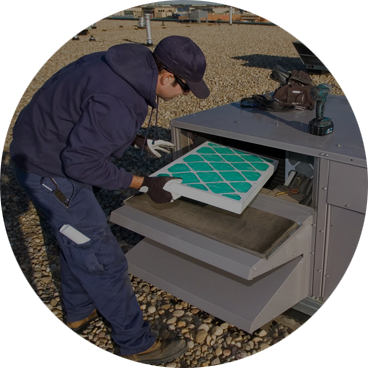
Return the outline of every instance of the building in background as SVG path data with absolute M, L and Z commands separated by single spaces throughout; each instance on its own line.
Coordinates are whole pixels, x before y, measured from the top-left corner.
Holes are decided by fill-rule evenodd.
M 117 16 L 133 18 L 138 18 L 142 16 L 143 15 L 142 10 L 143 9 L 139 6 L 137 6 L 135 7 L 125 8 L 117 12 L 111 14 L 111 16 Z
M 175 13 L 177 8 L 176 7 L 168 6 L 153 6 L 147 5 L 149 6 L 143 6 L 142 9 L 143 14 L 150 14 L 152 19 L 153 18 L 157 19 L 164 18 L 172 18 L 174 13 Z

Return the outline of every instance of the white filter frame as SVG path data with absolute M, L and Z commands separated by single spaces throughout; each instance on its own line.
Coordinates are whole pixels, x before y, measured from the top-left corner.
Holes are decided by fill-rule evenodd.
M 181 196 L 214 206 L 234 213 L 241 214 L 258 193 L 275 171 L 278 165 L 278 161 L 261 156 L 245 151 L 207 141 L 149 176 L 151 177 L 160 176 L 169 176 L 176 177 L 185 176 L 190 173 L 195 175 L 199 182 L 186 183 L 184 179 L 182 184 L 176 181 L 168 182 L 165 188 L 177 197 Z M 219 193 L 215 192 L 209 188 L 214 187 L 219 183 L 228 185 L 232 191 Z M 223 175 L 227 172 L 231 174 L 239 173 L 243 180 L 226 180 Z M 223 180 L 219 181 L 207 181 L 203 180 L 203 176 L 209 175 L 207 173 L 216 174 Z M 248 180 L 241 172 L 258 173 L 259 175 L 258 180 Z M 212 170 L 196 170 L 189 165 L 195 166 L 196 163 L 209 165 Z M 246 192 L 233 188 L 245 183 L 252 185 Z M 183 163 L 186 167 L 186 171 L 173 172 L 174 167 Z M 231 166 L 232 170 L 220 170 L 215 168 L 219 164 L 226 164 Z M 188 161 L 191 155 L 197 155 L 202 158 L 198 161 Z M 238 164 L 246 164 L 249 170 L 241 169 L 237 169 Z M 204 185 L 209 190 L 198 189 L 191 185 Z M 218 157 L 215 161 L 208 156 L 214 154 Z M 261 170 L 257 164 L 262 164 L 263 169 L 267 163 L 267 169 Z M 237 196 L 237 200 L 228 196 Z M 251 161 L 244 160 L 246 158 L 251 159 Z M 231 159 L 230 156 L 236 156 Z M 211 149 L 214 153 L 210 153 Z M 197 173 L 201 173 L 200 177 Z

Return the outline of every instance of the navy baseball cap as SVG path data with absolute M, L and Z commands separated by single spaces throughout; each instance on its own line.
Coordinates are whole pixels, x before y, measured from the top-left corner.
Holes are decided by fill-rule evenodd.
M 153 53 L 162 64 L 165 67 L 176 76 L 183 79 L 195 96 L 201 99 L 206 98 L 211 94 L 203 79 L 206 67 L 206 62 L 204 54 L 201 50 L 190 38 L 181 36 L 170 36 L 161 40 L 157 45 Z

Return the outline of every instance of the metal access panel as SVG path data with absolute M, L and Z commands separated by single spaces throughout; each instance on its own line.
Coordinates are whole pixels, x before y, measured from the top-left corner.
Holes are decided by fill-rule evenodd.
M 286 113 L 271 113 L 256 108 L 242 109 L 238 102 L 175 119 L 171 123 L 172 136 L 175 146 L 174 159 L 187 154 L 204 142 L 209 141 L 243 150 L 251 146 L 260 154 L 271 149 L 283 154 L 290 152 L 310 157 L 313 164 L 313 201 L 310 207 L 302 205 L 259 193 L 241 214 L 232 213 L 212 206 L 181 198 L 168 205 L 155 205 L 146 194 L 128 199 L 123 206 L 112 212 L 109 220 L 146 237 L 128 253 L 129 272 L 216 316 L 245 330 L 251 332 L 295 305 L 300 305 L 304 309 L 313 304 L 313 308 L 328 297 L 341 278 L 348 263 L 341 262 L 340 253 L 349 258 L 354 252 L 365 214 L 367 184 L 365 179 L 367 167 L 363 143 L 358 126 L 350 106 L 344 96 L 328 96 L 324 114 L 333 120 L 336 130 L 325 138 L 308 134 L 308 122 L 314 118 L 315 111 L 298 111 Z M 347 198 L 338 194 L 353 182 L 355 186 Z M 335 178 L 342 168 L 337 165 L 342 165 L 348 178 L 346 182 Z M 338 231 L 344 228 L 344 238 Z M 312 299 L 312 304 L 305 302 Z
M 173 204 L 159 205 L 153 203 L 146 194 L 126 199 L 124 206 L 112 212 L 109 220 L 147 237 L 127 253 L 129 272 L 147 281 L 196 306 L 249 332 L 253 331 L 305 298 L 308 294 L 312 229 L 312 209 L 286 202 L 281 205 L 276 198 L 259 195 L 243 213 L 238 215 L 209 205 L 199 205 L 179 198 Z M 268 234 L 267 240 L 263 242 L 260 233 Z M 244 231 L 238 237 L 234 229 Z
M 323 294 L 327 297 L 330 296 L 333 291 L 336 287 L 343 276 L 350 263 L 356 249 L 359 239 L 365 216 L 361 213 L 341 208 L 334 206 L 330 206 L 329 209 L 330 214 L 329 219 L 329 231 L 327 251 L 326 264 L 324 275 L 325 281 Z

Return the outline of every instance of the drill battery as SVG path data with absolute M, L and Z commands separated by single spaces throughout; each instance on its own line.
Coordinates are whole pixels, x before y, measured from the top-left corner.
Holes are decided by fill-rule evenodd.
M 319 136 L 323 136 L 332 133 L 334 128 L 334 124 L 330 118 L 324 117 L 324 118 L 320 120 L 315 118 L 310 121 L 308 125 L 308 132 L 311 134 Z

